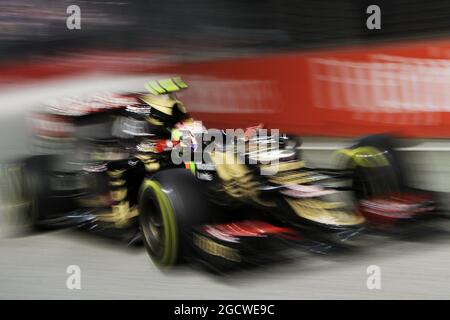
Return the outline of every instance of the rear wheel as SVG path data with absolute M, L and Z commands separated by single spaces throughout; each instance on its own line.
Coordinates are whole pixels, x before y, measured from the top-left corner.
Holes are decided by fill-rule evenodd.
M 45 218 L 47 209 L 51 207 L 47 200 L 49 193 L 49 187 L 47 169 L 52 158 L 48 156 L 34 156 L 17 163 L 7 164 L 2 168 L 1 183 L 2 211 L 9 234 L 18 234 L 39 228 L 39 222 Z

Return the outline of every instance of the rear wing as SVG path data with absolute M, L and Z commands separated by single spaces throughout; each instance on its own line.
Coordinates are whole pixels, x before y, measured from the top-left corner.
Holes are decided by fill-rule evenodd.
M 174 77 L 172 78 L 150 81 L 146 84 L 145 83 L 145 87 L 151 94 L 156 95 L 166 94 L 179 91 L 182 89 L 188 88 L 188 85 L 179 77 Z

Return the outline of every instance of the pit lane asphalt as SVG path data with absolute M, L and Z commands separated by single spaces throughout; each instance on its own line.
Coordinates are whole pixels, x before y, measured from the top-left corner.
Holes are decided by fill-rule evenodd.
M 210 299 L 366 299 L 410 298 L 415 299 L 450 298 L 450 235 L 437 233 L 435 238 L 407 239 L 391 241 L 378 237 L 372 237 L 359 252 L 337 255 L 321 256 L 301 253 L 296 259 L 254 270 L 245 270 L 222 277 L 214 276 L 200 269 L 186 266 L 167 272 L 162 272 L 153 265 L 142 247 L 128 247 L 124 244 L 69 230 L 62 230 L 13 238 L 5 237 L 7 229 L 1 228 L 0 241 L 0 298 L 5 299 Z M 0 93 L 0 133 L 1 159 L 6 159 L 13 155 L 25 152 L 25 134 L 21 111 L 32 102 L 43 97 L 41 92 L 69 91 L 68 83 L 29 88 L 27 92 L 35 92 L 36 96 L 11 92 Z M 81 290 L 69 290 L 66 286 L 67 277 L 66 270 L 69 265 L 78 265 L 81 269 Z M 381 267 L 381 290 L 369 290 L 366 285 L 368 276 L 366 270 L 371 264 Z M 80 80 L 76 86 L 91 86 L 86 80 Z
M 449 243 L 450 236 L 441 236 L 434 240 L 385 242 L 376 240 L 363 251 L 351 254 L 326 256 L 303 255 L 294 260 L 254 270 L 244 270 L 224 276 L 213 276 L 202 269 L 186 266 L 170 271 L 162 272 L 153 265 L 142 247 L 128 248 L 122 244 L 66 230 L 17 238 L 0 240 L 0 298 L 8 299 L 199 299 L 366 299 L 409 298 L 413 299 L 450 298 Z M 78 265 L 81 269 L 81 290 L 66 289 L 66 270 L 69 265 Z M 381 290 L 369 290 L 366 285 L 367 277 L 366 270 L 369 265 L 378 265 L 381 270 Z

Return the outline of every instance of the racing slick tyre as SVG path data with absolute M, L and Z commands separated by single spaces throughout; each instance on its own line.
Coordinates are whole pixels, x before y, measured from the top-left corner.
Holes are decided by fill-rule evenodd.
M 27 199 L 29 204 L 26 209 L 25 213 L 30 225 L 34 229 L 44 229 L 43 225 L 41 223 L 55 208 L 56 203 L 51 202 L 49 198 L 51 193 L 51 188 L 49 176 L 51 165 L 54 159 L 52 156 L 35 156 L 27 159 L 23 168 L 24 181 L 24 191 L 25 199 Z
M 366 165 L 357 162 L 354 167 L 353 182 L 353 187 L 357 200 L 366 199 L 375 196 L 385 195 L 391 193 L 397 192 L 402 188 L 403 180 L 402 168 L 399 157 L 394 149 L 392 136 L 384 135 L 372 135 L 360 139 L 356 145 L 351 149 L 369 150 L 363 152 L 363 156 L 374 159 L 378 157 L 380 158 L 371 164 Z M 385 160 L 380 160 L 381 156 Z M 380 163 L 375 163 L 379 160 Z
M 33 156 L 21 162 L 6 165 L 2 170 L 2 193 L 3 213 L 7 215 L 7 224 L 10 232 L 15 234 L 33 230 L 40 228 L 39 222 L 45 218 L 46 211 L 51 207 L 47 200 L 50 188 L 48 178 L 47 169 L 51 160 L 51 156 Z
M 150 178 L 144 180 L 139 195 L 139 221 L 145 246 L 152 260 L 160 267 L 168 267 L 180 263 L 186 258 L 193 255 L 193 227 L 210 222 L 217 211 L 207 199 L 206 190 L 202 184 L 189 170 L 178 168 L 160 171 Z

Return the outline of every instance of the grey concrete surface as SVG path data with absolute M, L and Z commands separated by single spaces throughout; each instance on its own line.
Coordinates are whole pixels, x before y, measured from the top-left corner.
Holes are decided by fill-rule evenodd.
M 204 299 L 410 299 L 446 299 L 450 298 L 449 243 L 450 236 L 442 236 L 433 240 L 420 241 L 402 240 L 385 242 L 381 239 L 376 239 L 360 252 L 335 256 L 300 255 L 297 259 L 255 270 L 246 270 L 223 277 L 213 276 L 203 270 L 186 266 L 163 273 L 153 265 L 142 248 L 128 248 L 121 244 L 68 231 L 60 231 L 14 239 L 0 239 L 0 298 L 7 299 Z M 81 269 L 81 290 L 69 290 L 66 286 L 67 275 L 66 270 L 69 265 L 78 265 Z M 371 265 L 378 265 L 381 271 L 381 290 L 369 290 L 366 285 L 367 277 L 366 269 Z

